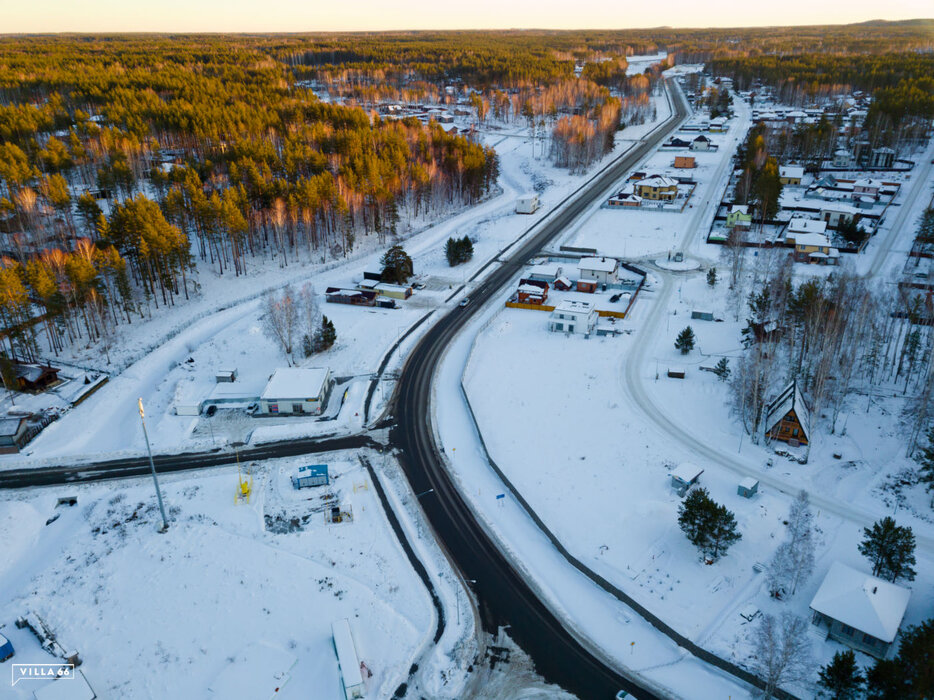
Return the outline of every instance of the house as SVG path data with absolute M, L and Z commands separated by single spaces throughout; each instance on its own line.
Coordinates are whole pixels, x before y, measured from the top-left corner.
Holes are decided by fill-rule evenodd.
M 677 194 L 677 181 L 670 177 L 662 175 L 653 175 L 635 182 L 635 192 L 644 199 L 652 200 L 673 201 Z
M 838 561 L 834 561 L 809 606 L 813 612 L 812 623 L 827 629 L 827 636 L 855 650 L 863 652 L 878 659 L 885 659 L 893 645 L 910 599 L 910 590 L 859 571 Z
M 3 662 L 10 658 L 14 655 L 14 648 L 8 639 L 0 633 L 0 662 Z
M 672 137 L 668 142 L 663 145 L 667 148 L 689 148 L 691 144 L 687 141 L 676 137 Z
M 894 163 L 895 151 L 887 147 L 881 147 L 872 150 L 870 154 L 869 163 L 869 168 L 887 169 L 891 169 Z
M 549 287 L 548 283 L 543 281 L 527 279 L 520 279 L 517 294 L 518 295 L 517 302 L 522 303 L 541 305 L 545 303 L 547 299 Z
M 580 279 L 576 282 L 575 291 L 591 294 L 597 292 L 598 284 L 595 280 Z
M 785 234 L 786 243 L 795 244 L 797 235 L 810 234 L 826 235 L 827 223 L 824 221 L 809 219 L 798 216 L 793 216 L 786 227 Z
M 319 414 L 325 402 L 329 383 L 330 373 L 329 368 L 315 368 L 309 369 L 290 367 L 277 369 L 272 376 L 260 396 L 260 413 L 268 415 L 299 414 Z
M 673 164 L 674 168 L 683 169 L 691 169 L 696 167 L 696 162 L 694 156 L 675 156 Z
M 829 228 L 837 228 L 842 224 L 846 224 L 853 220 L 859 213 L 857 209 L 850 204 L 833 203 L 820 206 L 820 218 L 827 222 Z
M 710 120 L 709 125 L 709 131 L 712 133 L 721 133 L 728 130 L 727 123 L 727 118 L 723 116 L 719 116 Z
M 813 264 L 836 265 L 839 261 L 839 250 L 831 246 L 829 238 L 825 235 L 814 233 L 795 234 L 795 246 L 794 257 L 795 261 Z
M 540 204 L 539 199 L 537 194 L 532 194 L 528 195 L 524 195 L 517 198 L 515 210 L 517 214 L 532 214 L 539 208 Z
M 800 166 L 779 166 L 779 177 L 782 185 L 799 186 L 804 176 L 804 168 Z
M 853 163 L 853 158 L 851 153 L 845 149 L 838 149 L 834 154 L 832 163 L 834 168 L 847 169 L 852 167 Z
M 302 488 L 320 486 L 329 484 L 329 479 L 328 466 L 324 464 L 308 465 L 299 467 L 290 477 L 293 488 L 297 490 Z
M 563 268 L 555 263 L 542 263 L 530 267 L 526 276 L 526 279 L 546 282 L 551 283 L 561 276 Z
M 332 637 L 341 676 L 341 684 L 345 700 L 351 700 L 364 697 L 366 690 L 360 662 L 358 658 L 351 632 L 349 622 L 346 618 L 332 622 Z
M 691 143 L 690 150 L 695 151 L 708 151 L 711 147 L 711 140 L 707 137 L 703 135 L 698 135 Z
M 588 301 L 562 300 L 549 316 L 549 330 L 555 332 L 562 332 L 584 334 L 592 333 L 597 321 L 597 315 L 594 303 Z
M 592 280 L 602 284 L 617 284 L 619 280 L 619 261 L 614 258 L 609 258 L 604 256 L 599 258 L 595 257 L 590 257 L 582 258 L 578 264 L 579 274 L 581 280 Z
M 613 207 L 630 207 L 637 208 L 642 205 L 642 197 L 630 192 L 628 193 L 621 191 L 609 198 L 607 205 Z
M 748 205 L 731 205 L 730 209 L 727 215 L 726 222 L 726 228 L 731 229 L 736 228 L 746 230 L 750 228 L 752 220 L 752 215 L 750 214 Z
M 689 462 L 686 462 L 681 464 L 670 473 L 671 483 L 682 497 L 692 485 L 698 482 L 700 475 L 705 471 L 701 468 Z
M 411 286 L 394 284 L 386 282 L 380 282 L 372 285 L 372 291 L 374 291 L 380 296 L 394 299 L 403 300 L 407 299 L 412 296 L 413 291 Z
M 714 321 L 714 314 L 711 310 L 707 310 L 693 309 L 691 315 L 691 320 L 697 320 Z
M 802 445 L 807 445 L 809 441 L 809 413 L 800 390 L 798 390 L 796 381 L 792 381 L 767 408 L 765 426 L 765 438 L 784 441 L 793 446 Z
M 30 435 L 26 418 L 9 416 L 4 418 L 0 418 L 0 454 L 17 453 L 28 442 Z
M 562 291 L 570 291 L 572 288 L 572 283 L 569 278 L 564 276 L 560 276 L 554 280 L 553 287 L 555 290 Z
M 376 306 L 378 293 L 371 290 L 364 290 L 329 287 L 325 291 L 325 298 L 327 303 L 336 303 L 371 307 Z
M 884 184 L 879 180 L 868 178 L 862 178 L 857 180 L 853 184 L 853 192 L 852 196 L 854 200 L 866 196 L 877 199 Z
M 48 365 L 14 363 L 14 370 L 18 383 L 19 391 L 33 393 L 37 393 L 45 390 L 54 384 L 58 382 L 58 369 Z

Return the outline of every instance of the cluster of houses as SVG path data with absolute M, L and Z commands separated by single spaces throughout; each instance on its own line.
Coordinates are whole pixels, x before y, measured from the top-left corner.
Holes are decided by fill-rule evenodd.
M 703 152 L 717 150 L 717 148 L 707 136 L 701 134 L 690 140 L 683 139 L 674 135 L 659 148 L 666 150 L 681 150 L 685 149 L 697 152 Z
M 644 206 L 649 203 L 659 206 L 674 202 L 678 197 L 681 190 L 685 190 L 685 196 L 689 196 L 696 184 L 693 180 L 686 178 L 680 178 L 662 174 L 648 174 L 639 172 L 633 175 L 625 186 L 607 200 L 607 207 L 629 207 L 636 208 Z M 690 157 L 690 162 L 684 161 L 679 167 L 694 167 L 694 159 Z

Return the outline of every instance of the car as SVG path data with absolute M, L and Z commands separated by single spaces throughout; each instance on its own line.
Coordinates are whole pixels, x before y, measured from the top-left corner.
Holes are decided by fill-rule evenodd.
M 422 290 L 426 288 L 426 287 L 425 283 L 419 282 L 417 282 L 412 285 L 415 290 Z
M 251 415 L 255 414 L 259 409 L 259 404 L 256 402 L 252 402 L 246 407 L 246 412 Z
M 209 405 L 206 410 L 205 412 L 206 416 L 210 417 L 214 416 L 217 410 L 217 406 L 215 405 Z
M 465 307 L 469 304 L 470 300 L 469 297 L 465 297 L 460 301 L 458 306 L 461 307 Z
M 621 297 L 621 293 L 618 293 L 613 295 L 609 298 L 610 303 L 614 303 L 618 302 Z

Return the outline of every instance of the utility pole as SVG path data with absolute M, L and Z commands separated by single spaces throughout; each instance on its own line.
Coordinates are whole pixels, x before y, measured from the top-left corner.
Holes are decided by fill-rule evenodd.
M 168 525 L 163 502 L 152 455 L 151 448 L 144 418 L 144 410 L 142 400 L 140 397 L 138 403 L 140 416 L 147 448 L 148 456 L 160 511 L 163 523 L 162 528 L 158 531 L 164 534 L 168 529 Z

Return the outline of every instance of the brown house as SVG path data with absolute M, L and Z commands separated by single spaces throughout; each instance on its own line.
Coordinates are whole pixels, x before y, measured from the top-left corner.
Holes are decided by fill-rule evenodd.
M 14 369 L 17 379 L 19 391 L 33 393 L 37 393 L 45 390 L 54 384 L 58 382 L 58 369 L 48 365 L 23 364 L 19 363 L 14 365 Z
M 548 283 L 544 281 L 528 279 L 520 279 L 518 290 L 518 297 L 517 301 L 520 303 L 537 304 L 539 305 L 544 304 L 547 299 L 549 287 Z
M 792 382 L 768 407 L 766 422 L 766 438 L 774 440 L 781 440 L 792 446 L 807 445 L 809 441 L 809 413 L 803 397 L 797 387 L 796 380 Z
M 675 156 L 674 163 L 674 168 L 685 169 L 691 169 L 696 167 L 695 157 L 691 156 Z

